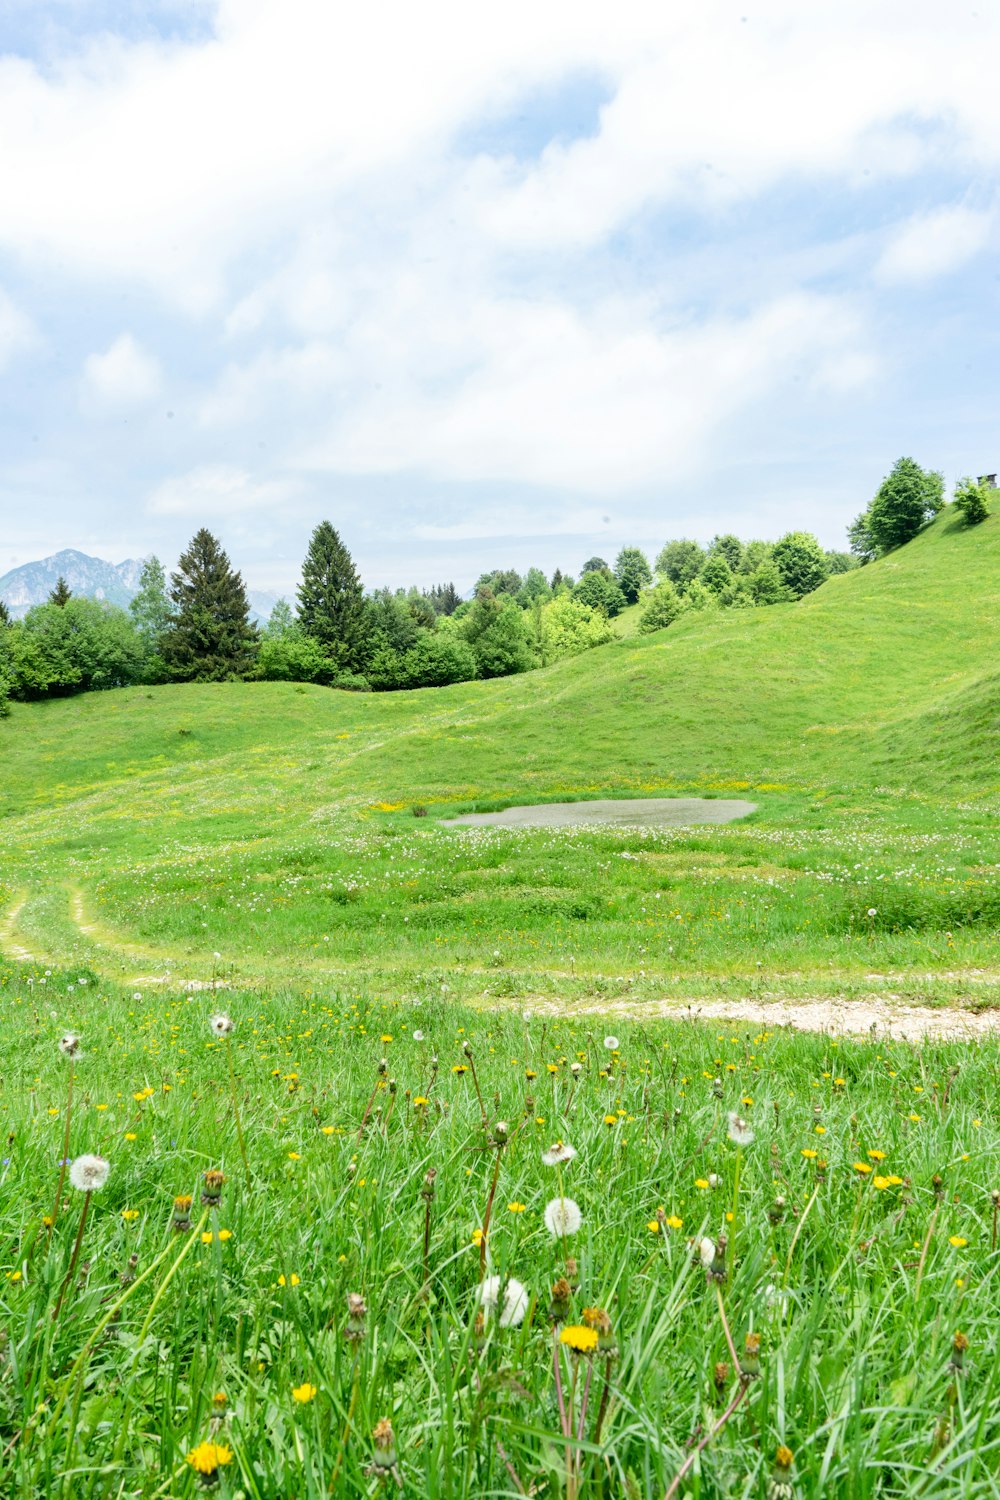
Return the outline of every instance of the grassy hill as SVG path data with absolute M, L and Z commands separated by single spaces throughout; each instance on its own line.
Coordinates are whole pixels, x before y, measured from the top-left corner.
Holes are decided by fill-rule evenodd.
M 1000 615 L 1000 515 L 969 531 L 948 511 L 908 547 L 865 569 L 836 577 L 797 605 L 686 617 L 654 637 L 632 636 L 526 677 L 405 694 L 351 695 L 285 683 L 133 689 L 16 708 L 0 731 L 7 900 L 24 902 L 6 937 L 35 952 L 114 954 L 123 969 L 153 962 L 198 965 L 217 950 L 238 973 L 352 972 L 368 963 L 393 987 L 460 978 L 460 988 L 527 993 L 618 983 L 705 994 L 765 971 L 773 989 L 850 988 L 867 972 L 888 987 L 952 992 L 972 965 L 991 978 L 997 950 L 987 889 L 996 873 L 996 812 L 1000 780 L 996 622 Z M 747 794 L 761 810 L 741 827 L 641 835 L 524 833 L 456 834 L 435 828 L 434 813 L 530 800 L 682 791 Z M 701 930 L 698 943 L 671 941 L 654 899 Z M 714 907 L 729 909 L 725 932 L 709 935 Z M 869 905 L 893 916 L 867 923 Z M 632 840 L 638 871 L 623 867 Z

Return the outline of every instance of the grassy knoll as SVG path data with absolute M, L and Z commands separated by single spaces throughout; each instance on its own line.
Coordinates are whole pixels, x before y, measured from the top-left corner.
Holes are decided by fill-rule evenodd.
M 212 996 L 172 997 L 121 989 L 86 971 L 0 966 L 7 1151 L 0 1178 L 2 1353 L 0 1364 L 0 1491 L 6 1497 L 190 1496 L 200 1490 L 193 1463 L 214 1467 L 221 1497 L 360 1496 L 377 1492 L 376 1459 L 393 1460 L 405 1493 L 441 1500 L 534 1494 L 558 1497 L 764 1496 L 778 1444 L 795 1456 L 788 1478 L 797 1497 L 995 1496 L 1000 1422 L 1000 1365 L 995 1357 L 997 1048 L 850 1042 L 676 1023 L 622 1023 L 614 1039 L 570 1017 L 542 1024 L 430 1000 L 416 1007 L 345 992 L 232 994 L 232 1040 L 211 1035 Z M 70 1264 L 84 1196 L 70 1187 L 50 1240 L 47 1231 L 68 1124 L 70 1157 L 98 1151 L 112 1164 L 106 1185 L 92 1195 L 76 1267 Z M 546 1205 L 568 1197 L 582 1220 L 566 1239 L 546 1228 Z M 70 1063 L 55 1044 L 67 1020 L 83 1033 L 67 1122 Z M 699 1242 L 726 1234 L 715 1282 L 706 1275 Z M 226 1053 L 230 1052 L 250 1175 L 241 1163 Z M 211 1168 L 226 1174 L 217 1208 L 199 1201 Z M 555 1139 L 578 1153 L 562 1167 L 541 1159 Z M 731 1139 L 729 1111 L 743 1115 L 754 1138 Z M 387 1417 L 394 1433 L 392 1454 L 375 1443 Z M 361 1295 L 367 1309 L 349 1322 L 348 1294 Z
M 875 990 L 911 998 L 991 1004 L 1000 998 L 997 673 L 994 629 L 1000 597 L 1000 516 L 970 531 L 947 512 L 920 538 L 875 566 L 836 578 L 796 606 L 688 617 L 653 637 L 632 637 L 528 676 L 404 695 L 352 695 L 287 684 L 192 686 L 118 692 L 21 707 L 0 728 L 5 945 L 126 975 L 204 977 L 215 969 L 241 981 L 367 982 L 387 994 L 523 997 L 855 994 Z M 738 827 L 654 832 L 439 830 L 435 815 L 533 800 L 675 792 L 747 795 L 760 811 Z

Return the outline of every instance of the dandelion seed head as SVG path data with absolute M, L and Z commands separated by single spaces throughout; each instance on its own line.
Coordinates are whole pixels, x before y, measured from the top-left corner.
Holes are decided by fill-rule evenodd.
M 577 1154 L 576 1149 L 567 1142 L 559 1140 L 553 1143 L 547 1150 L 542 1153 L 542 1160 L 545 1165 L 552 1166 L 563 1164 L 573 1160 Z
M 220 1012 L 210 1016 L 209 1024 L 211 1031 L 216 1035 L 221 1037 L 230 1035 L 234 1029 L 234 1022 L 228 1014 Z
M 80 1044 L 81 1038 L 75 1033 L 71 1032 L 67 1032 L 60 1039 L 58 1044 L 61 1052 L 66 1056 L 72 1059 L 79 1055 Z
M 74 1159 L 69 1170 L 70 1181 L 75 1189 L 84 1192 L 94 1192 L 104 1187 L 110 1171 L 110 1163 L 101 1156 L 94 1154 L 85 1154 Z
M 559 1239 L 577 1234 L 583 1222 L 581 1210 L 574 1200 L 567 1198 L 558 1198 L 550 1201 L 546 1206 L 543 1217 L 547 1229 L 554 1238 Z
M 496 1314 L 499 1307 L 499 1326 L 504 1328 L 520 1326 L 526 1314 L 529 1303 L 529 1296 L 526 1287 L 514 1277 L 502 1278 L 496 1275 L 485 1278 L 480 1289 L 480 1304 L 489 1314 Z
M 728 1136 L 733 1143 L 740 1147 L 750 1145 L 754 1138 L 754 1133 L 744 1118 L 734 1111 L 730 1111 L 728 1117 Z

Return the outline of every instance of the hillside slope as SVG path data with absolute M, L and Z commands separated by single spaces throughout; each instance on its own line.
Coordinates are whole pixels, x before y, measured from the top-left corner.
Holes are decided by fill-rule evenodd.
M 214 795 L 231 804 L 234 783 L 251 778 L 263 795 L 264 816 L 275 790 L 293 778 L 298 799 L 477 801 L 720 782 L 873 785 L 884 780 L 958 794 L 1000 787 L 996 621 L 1000 618 L 1000 514 L 969 530 L 946 511 L 930 529 L 901 551 L 865 569 L 835 577 L 803 602 L 761 610 L 685 616 L 667 631 L 617 642 L 547 669 L 512 679 L 391 695 L 351 695 L 289 684 L 241 684 L 133 689 L 16 708 L 0 729 L 0 807 L 8 816 L 128 784 L 141 803 L 143 785 L 161 805 L 197 785 L 199 802 Z

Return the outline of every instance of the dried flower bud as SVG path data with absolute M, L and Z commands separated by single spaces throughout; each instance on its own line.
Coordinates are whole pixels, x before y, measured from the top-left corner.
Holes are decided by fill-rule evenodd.
M 731 1372 L 729 1362 L 719 1361 L 714 1368 L 713 1381 L 716 1393 L 721 1396 L 728 1384 Z
M 191 1195 L 180 1195 L 174 1198 L 172 1225 L 175 1232 L 182 1233 L 191 1229 L 190 1210 L 193 1202 Z
M 201 1196 L 202 1204 L 211 1207 L 217 1207 L 220 1200 L 222 1188 L 226 1180 L 225 1176 L 220 1170 L 211 1169 L 203 1174 L 203 1186 Z
M 562 1323 L 569 1314 L 572 1289 L 566 1277 L 560 1277 L 552 1284 L 549 1317 L 553 1323 Z
M 344 1334 L 346 1342 L 353 1343 L 359 1342 L 365 1336 L 366 1328 L 366 1304 L 364 1299 L 360 1294 L 350 1293 L 347 1298 L 348 1306 L 348 1319 Z
M 740 1368 L 741 1378 L 745 1381 L 756 1379 L 760 1374 L 760 1353 L 761 1337 L 759 1333 L 751 1332 L 746 1335 L 744 1345 L 744 1352 L 740 1362 Z
M 793 1453 L 783 1445 L 777 1448 L 772 1473 L 766 1492 L 768 1500 L 793 1500 L 794 1488 L 790 1480 L 790 1472 L 793 1461 Z

